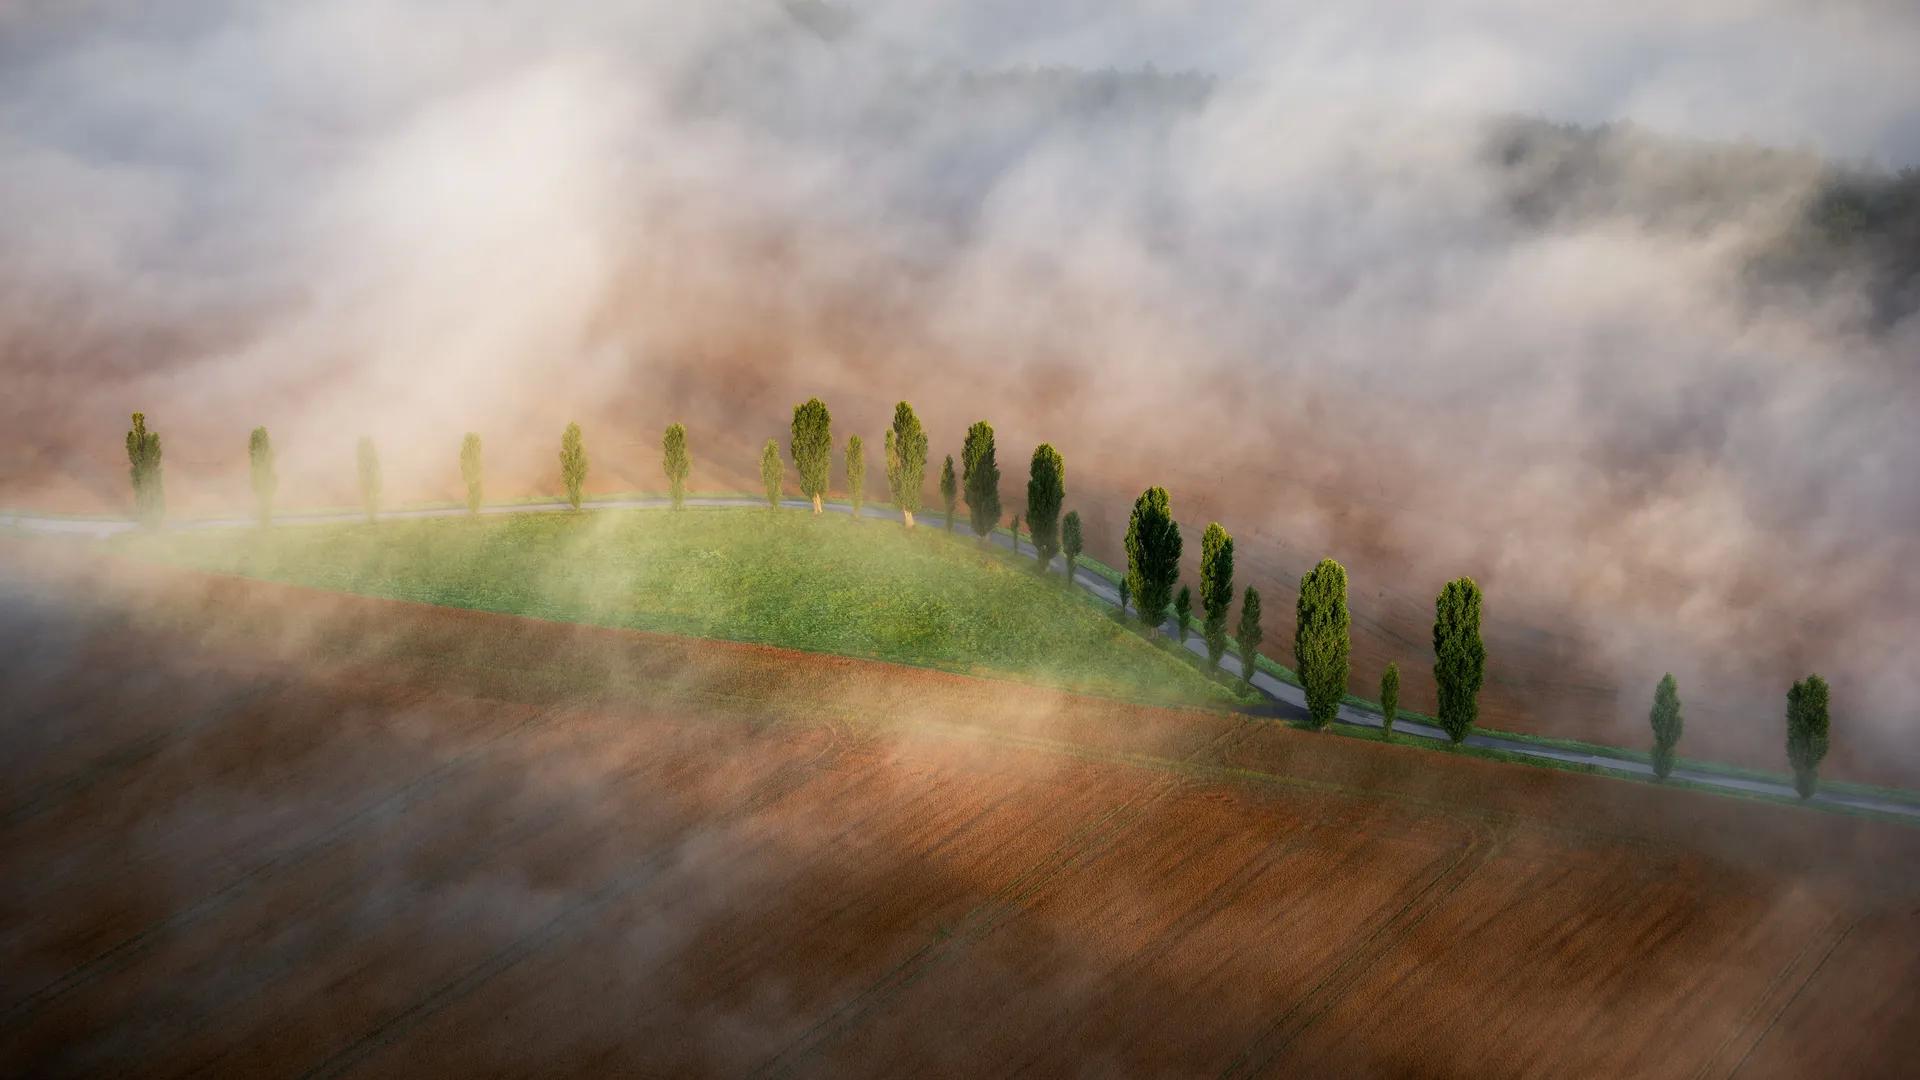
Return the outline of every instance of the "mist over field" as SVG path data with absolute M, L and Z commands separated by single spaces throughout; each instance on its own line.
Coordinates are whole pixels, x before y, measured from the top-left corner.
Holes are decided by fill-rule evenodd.
M 1920 331 L 1914 174 L 1920 155 L 1920 15 L 1905 3 L 1628 5 L 1585 16 L 1505 2 L 1374 13 L 1282 3 L 843 3 L 413 5 L 325 0 L 304 5 L 25 3 L 0 14 L 0 506 L 119 513 L 128 503 L 120 437 L 136 408 L 166 435 L 169 506 L 178 515 L 245 504 L 244 432 L 265 423 L 280 449 L 283 504 L 351 503 L 355 440 L 380 441 L 390 502 L 455 495 L 460 433 L 484 433 L 494 497 L 557 490 L 552 445 L 569 419 L 586 428 L 595 490 L 658 486 L 657 433 L 670 420 L 689 424 L 696 489 L 753 487 L 755 449 L 812 393 L 872 442 L 897 398 L 920 408 L 938 461 L 981 416 L 996 423 L 1011 496 L 1035 442 L 1060 446 L 1097 555 L 1113 559 L 1132 494 L 1164 483 L 1189 534 L 1216 516 L 1241 538 L 1245 574 L 1270 597 L 1269 651 L 1284 655 L 1293 583 L 1322 554 L 1353 570 L 1357 685 L 1394 658 L 1418 681 L 1439 582 L 1471 573 L 1489 590 L 1490 690 L 1511 717 L 1573 712 L 1596 738 L 1644 742 L 1646 700 L 1661 670 L 1679 674 L 1700 738 L 1777 743 L 1784 687 L 1814 669 L 1835 683 L 1836 756 L 1918 776 L 1913 648 L 1920 639 Z

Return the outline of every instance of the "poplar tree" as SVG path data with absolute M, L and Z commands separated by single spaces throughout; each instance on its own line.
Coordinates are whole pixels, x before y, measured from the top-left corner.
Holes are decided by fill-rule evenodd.
M 1064 500 L 1064 459 L 1052 445 L 1043 443 L 1035 449 L 1030 464 L 1030 475 L 1027 491 L 1027 518 L 1033 544 L 1036 548 L 1036 557 L 1043 571 L 1060 549 L 1059 518 Z
M 563 434 L 560 461 L 563 481 L 566 487 L 567 499 L 572 509 L 578 510 L 581 504 L 583 486 L 588 470 L 588 460 L 583 444 L 581 429 L 577 423 L 569 423 Z
M 1230 534 L 1217 521 L 1209 524 L 1203 534 L 1200 572 L 1201 578 L 1201 602 L 1203 613 L 1203 636 L 1207 645 L 1210 667 L 1217 669 L 1227 647 L 1226 623 L 1229 609 L 1233 599 L 1234 547 Z
M 1069 583 L 1073 581 L 1078 559 L 1083 549 L 1083 535 L 1081 519 L 1076 510 L 1066 514 L 1062 524 L 1062 533 L 1063 553 L 1065 557 L 1067 579 Z
M 946 455 L 939 483 L 944 504 L 946 527 L 947 531 L 953 532 L 955 524 L 955 514 L 959 492 L 958 481 L 954 466 L 954 458 L 950 455 Z
M 915 525 L 914 515 L 920 510 L 929 439 L 909 402 L 897 402 L 892 425 L 886 434 L 885 447 L 887 474 L 891 498 L 902 514 L 904 526 L 910 529 Z M 941 483 L 943 494 L 947 492 L 952 482 L 952 462 L 949 456 Z M 951 527 L 951 496 L 949 496 L 949 527 Z
M 864 501 L 864 490 L 865 470 L 863 441 L 859 435 L 851 435 L 848 440 L 845 450 L 845 467 L 853 519 L 857 522 L 860 518 Z
M 1787 727 L 1787 748 L 1789 760 L 1794 772 L 1795 788 L 1802 799 L 1810 798 L 1815 792 L 1818 780 L 1817 771 L 1829 748 L 1829 686 L 1820 676 L 1811 675 L 1791 687 L 1788 696 Z
M 1184 646 L 1188 638 L 1193 614 L 1191 591 L 1189 587 L 1183 584 L 1177 593 L 1174 602 L 1174 613 L 1177 624 L 1180 643 Z
M 1333 559 L 1324 559 L 1303 577 L 1299 590 L 1294 651 L 1296 670 L 1305 690 L 1312 726 L 1322 729 L 1334 719 L 1346 690 L 1350 651 L 1350 616 L 1346 604 L 1347 578 L 1344 568 Z
M 476 433 L 468 432 L 464 437 L 460 454 L 461 471 L 466 488 L 466 503 L 470 513 L 476 514 L 482 503 L 483 481 L 482 440 Z
M 377 519 L 382 491 L 381 467 L 376 447 L 371 438 L 363 436 L 359 439 L 357 447 L 357 460 L 359 484 L 364 509 L 370 523 Z
M 148 527 L 156 527 L 164 516 L 164 492 L 162 474 L 162 448 L 159 433 L 147 430 L 144 414 L 137 412 L 131 415 L 132 426 L 124 438 L 130 465 L 130 478 L 135 501 L 135 513 L 138 520 Z
M 1649 718 L 1654 735 L 1652 762 L 1656 778 L 1663 780 L 1668 776 L 1674 764 L 1675 748 L 1683 733 L 1684 721 L 1676 681 L 1671 673 L 1666 673 L 1657 685 Z
M 683 507 L 687 479 L 690 473 L 691 462 L 684 425 L 675 422 L 665 429 L 662 445 L 663 453 L 663 470 L 669 483 L 672 508 L 677 510 Z
M 1380 685 L 1380 702 L 1383 722 L 1382 733 L 1383 740 L 1390 738 L 1397 711 L 1400 676 L 1397 664 L 1390 662 L 1383 673 Z
M 774 509 L 778 508 L 782 488 L 783 468 L 776 439 L 769 439 L 764 447 L 761 462 L 761 474 L 769 508 Z
M 1243 596 L 1239 621 L 1236 633 L 1243 670 L 1243 679 L 1250 683 L 1256 668 L 1259 647 L 1264 637 L 1264 631 L 1261 625 L 1261 602 L 1258 590 L 1248 586 Z
M 963 443 L 962 462 L 962 480 L 964 495 L 969 509 L 971 526 L 983 545 L 996 527 L 1000 517 L 999 474 L 995 452 L 994 433 L 990 424 L 979 420 L 970 427 Z
M 1148 627 L 1155 627 L 1164 619 L 1178 574 L 1182 545 L 1179 529 L 1171 513 L 1169 496 L 1164 488 L 1156 486 L 1143 491 L 1134 505 L 1125 539 L 1128 562 L 1128 579 L 1140 620 Z
M 1480 635 L 1483 601 L 1481 590 L 1471 578 L 1462 577 L 1447 584 L 1436 599 L 1436 619 L 1433 632 L 1434 675 L 1438 690 L 1437 720 L 1455 744 L 1462 742 L 1470 732 L 1477 718 L 1477 696 L 1484 679 L 1486 650 Z
M 822 501 L 828 490 L 833 442 L 830 413 L 824 403 L 816 397 L 794 407 L 789 448 L 798 472 L 803 495 L 811 500 L 815 515 L 823 512 Z
M 257 427 L 250 432 L 248 447 L 251 483 L 256 502 L 258 518 L 263 527 L 270 524 L 273 500 L 277 485 L 274 455 L 267 428 Z

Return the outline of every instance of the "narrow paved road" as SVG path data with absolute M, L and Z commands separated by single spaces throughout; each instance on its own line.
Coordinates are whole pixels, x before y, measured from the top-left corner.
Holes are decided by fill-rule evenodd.
M 1653 775 L 1649 764 L 1474 732 L 1465 744 L 1522 756 L 1586 765 L 1605 772 L 1633 778 Z M 137 526 L 127 520 L 64 518 L 0 512 L 0 526 L 37 534 L 105 538 L 131 531 Z M 1797 795 L 1790 784 L 1677 767 L 1670 776 L 1710 788 L 1791 798 Z M 1846 792 L 1819 791 L 1810 800 L 1818 804 L 1872 811 L 1920 821 L 1920 801 Z M 1276 714 L 1305 718 L 1305 691 L 1256 669 L 1251 685 L 1276 703 Z M 1096 573 L 1076 572 L 1075 584 L 1110 606 L 1119 606 L 1118 589 Z M 354 522 L 365 518 L 359 511 L 276 514 L 276 523 Z M 251 526 L 256 520 L 248 516 L 169 522 L 168 530 L 186 531 Z M 662 509 L 671 505 L 666 498 L 632 498 L 589 502 L 585 509 Z M 684 505 L 702 507 L 751 507 L 764 505 L 764 500 L 747 496 L 689 496 Z M 567 502 L 557 501 L 482 507 L 480 514 L 492 515 L 567 510 Z M 381 519 L 439 518 L 466 515 L 465 507 L 385 510 Z M 1395 732 L 1444 743 L 1447 734 L 1432 725 L 1404 720 L 1395 723 Z M 1377 728 L 1383 725 L 1380 715 L 1342 704 L 1337 717 L 1347 724 Z M 870 505 L 863 509 L 864 517 L 898 520 L 898 511 Z M 1221 660 L 1222 667 L 1236 676 L 1244 674 L 1239 658 L 1229 654 Z M 1200 657 L 1206 656 L 1204 641 L 1193 633 L 1184 646 Z M 928 511 L 921 520 L 928 527 L 945 527 L 939 511 Z M 806 499 L 782 499 L 783 506 L 800 510 L 811 506 Z M 1015 543 L 1009 535 L 996 532 L 991 541 L 1004 548 Z M 1177 625 L 1170 619 L 1159 628 L 1164 635 L 1177 636 Z M 1036 548 L 1022 539 L 1017 551 L 1037 558 Z M 1049 572 L 1064 573 L 1064 564 L 1057 556 L 1049 565 Z M 850 512 L 847 503 L 827 503 L 833 512 Z

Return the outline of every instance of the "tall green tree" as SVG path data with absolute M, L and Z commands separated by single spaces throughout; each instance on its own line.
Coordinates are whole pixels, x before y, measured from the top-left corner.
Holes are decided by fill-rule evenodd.
M 267 428 L 257 427 L 250 432 L 248 448 L 251 484 L 255 497 L 258 517 L 262 526 L 270 524 L 273 500 L 277 487 L 277 477 L 274 455 Z
M 1033 544 L 1036 548 L 1036 557 L 1042 569 L 1047 567 L 1060 548 L 1059 519 L 1064 500 L 1064 459 L 1052 445 L 1043 443 L 1035 449 L 1030 464 L 1030 475 L 1027 491 L 1027 518 Z
M 1663 780 L 1670 774 L 1675 758 L 1675 748 L 1682 735 L 1684 722 L 1676 681 L 1671 673 L 1666 673 L 1657 685 L 1649 718 L 1654 737 L 1652 760 L 1655 776 Z
M 1200 571 L 1203 618 L 1203 637 L 1207 644 L 1210 666 L 1216 670 L 1227 647 L 1226 621 L 1234 592 L 1234 545 L 1230 534 L 1217 522 L 1211 522 L 1203 533 Z
M 1122 616 L 1127 613 L 1130 600 L 1133 595 L 1131 581 L 1128 577 L 1123 576 L 1118 585 L 1119 606 Z
M 1297 673 L 1305 690 L 1311 721 L 1315 728 L 1324 728 L 1337 714 L 1349 673 L 1350 641 L 1350 617 L 1346 602 L 1347 576 L 1343 566 L 1332 559 L 1324 559 L 1303 577 L 1299 590 L 1294 648 Z
M 864 444 L 860 436 L 856 434 L 849 437 L 845 450 L 845 468 L 853 519 L 857 522 L 860 518 L 864 503 L 864 485 L 865 477 Z
M 895 505 L 902 512 L 904 527 L 914 528 L 914 515 L 920 510 L 929 439 L 910 404 L 902 400 L 896 406 L 892 425 L 887 433 L 885 443 L 886 464 L 890 495 Z M 952 479 L 952 462 L 949 456 L 941 489 L 946 492 Z
M 1380 702 L 1383 722 L 1382 739 L 1390 739 L 1397 712 L 1400 677 L 1397 663 L 1390 662 L 1383 673 L 1380 685 Z
M 947 531 L 953 532 L 955 524 L 956 509 L 959 493 L 959 488 L 952 455 L 946 455 L 939 483 L 944 505 L 946 526 Z
M 1484 679 L 1486 650 L 1480 634 L 1483 602 L 1481 590 L 1471 578 L 1462 577 L 1447 584 L 1436 599 L 1436 619 L 1433 632 L 1434 674 L 1438 690 L 1438 722 L 1455 744 L 1462 742 L 1470 732 L 1477 718 L 1477 696 Z
M 1259 646 L 1265 637 L 1261 622 L 1261 600 L 1258 591 L 1252 587 L 1248 587 L 1243 596 L 1239 621 L 1236 632 L 1242 666 L 1243 679 L 1250 682 L 1256 669 Z
M 357 443 L 357 460 L 359 484 L 364 509 L 369 523 L 375 521 L 379 512 L 382 489 L 381 467 L 376 447 L 371 437 L 362 436 Z
M 764 447 L 761 462 L 761 475 L 769 509 L 777 509 L 780 501 L 783 478 L 783 467 L 776 439 L 769 439 Z
M 559 457 L 568 501 L 572 509 L 578 510 L 581 504 L 583 485 L 588 472 L 588 460 L 583 444 L 582 432 L 578 424 L 570 422 L 563 434 L 562 445 Z
M 683 424 L 673 423 L 665 429 L 662 443 L 663 455 L 663 470 L 669 482 L 672 507 L 677 510 L 683 507 L 686 490 L 686 482 L 690 473 L 691 461 L 687 443 L 686 430 Z
M 1177 592 L 1174 602 L 1174 614 L 1178 629 L 1179 642 L 1184 646 L 1189 636 L 1193 613 L 1191 591 L 1189 587 L 1183 584 Z
M 812 501 L 815 515 L 823 512 L 822 502 L 828 490 L 833 442 L 830 413 L 824 403 L 816 397 L 794 407 L 789 448 L 798 472 L 803 495 Z
M 483 500 L 483 464 L 481 439 L 476 433 L 468 432 L 464 437 L 460 453 L 460 462 L 463 479 L 466 487 L 466 501 L 469 512 L 477 514 Z
M 164 517 L 164 498 L 161 439 L 158 433 L 146 429 L 144 413 L 135 412 L 131 415 L 132 427 L 126 434 L 125 443 L 130 465 L 130 477 L 135 500 L 136 519 L 148 527 L 157 526 Z
M 965 500 L 969 509 L 971 527 L 983 544 L 996 528 L 1000 518 L 999 473 L 995 452 L 994 431 L 989 423 L 980 420 L 970 427 L 963 442 L 962 463 L 962 481 Z
M 1171 513 L 1169 496 L 1164 488 L 1155 486 L 1143 492 L 1134 505 L 1125 539 L 1128 562 L 1128 578 L 1140 620 L 1148 627 L 1156 627 L 1164 620 L 1178 574 L 1182 548 L 1180 531 Z
M 1818 779 L 1817 770 L 1829 749 L 1829 686 L 1819 675 L 1811 675 L 1791 686 L 1788 696 L 1787 725 L 1787 748 L 1789 760 L 1794 772 L 1795 788 L 1802 799 L 1810 798 L 1816 790 Z
M 1066 576 L 1070 584 L 1073 580 L 1078 558 L 1082 552 L 1084 539 L 1081 520 L 1076 510 L 1066 514 L 1062 524 L 1062 541 L 1066 567 Z

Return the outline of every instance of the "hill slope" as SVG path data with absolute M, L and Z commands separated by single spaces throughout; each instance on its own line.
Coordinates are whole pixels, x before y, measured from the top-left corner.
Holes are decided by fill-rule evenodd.
M 1233 701 L 1236 692 L 1207 679 L 1182 657 L 1113 621 L 1098 604 L 1031 567 L 930 527 L 908 532 L 895 524 L 785 511 L 690 509 L 677 513 L 622 511 L 394 521 L 370 525 L 309 525 L 172 534 L 123 540 L 132 553 L 202 569 L 361 594 L 560 620 L 735 640 L 1015 678 L 1099 693 L 1171 702 Z

